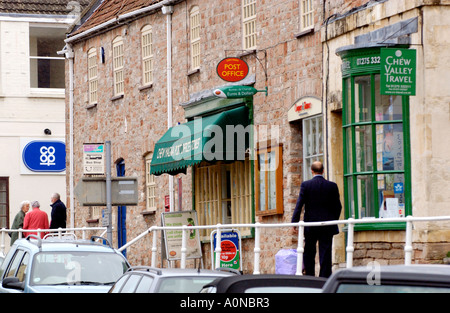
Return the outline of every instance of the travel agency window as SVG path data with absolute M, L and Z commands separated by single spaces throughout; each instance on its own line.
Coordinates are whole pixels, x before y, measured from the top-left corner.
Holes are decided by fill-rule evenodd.
M 342 69 L 343 79 L 343 130 L 345 218 L 377 218 L 402 217 L 411 215 L 411 199 L 409 111 L 409 96 L 399 95 L 381 95 L 382 86 L 381 61 L 381 48 L 372 48 L 338 52 L 343 61 Z M 354 228 L 360 230 L 389 230 L 404 229 L 405 223 L 385 223 L 361 224 Z

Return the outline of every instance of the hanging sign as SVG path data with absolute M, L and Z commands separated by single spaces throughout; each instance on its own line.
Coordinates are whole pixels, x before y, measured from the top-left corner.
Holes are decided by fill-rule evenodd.
M 247 76 L 249 72 L 249 68 L 246 62 L 241 59 L 232 57 L 234 58 L 226 58 L 220 61 L 217 67 L 217 72 L 220 78 L 228 82 L 237 82 L 243 80 Z
M 380 93 L 383 95 L 395 95 L 414 96 L 416 93 L 416 50 L 412 49 L 383 48 L 380 55 L 381 59 L 381 69 L 380 73 L 381 77 L 380 82 L 381 86 Z
M 228 87 L 224 87 L 214 90 L 214 95 L 221 98 L 232 99 L 241 98 L 249 96 L 252 96 L 259 92 L 265 92 L 267 97 L 268 91 L 267 87 L 263 90 L 257 90 L 256 88 L 249 86 L 226 86 Z

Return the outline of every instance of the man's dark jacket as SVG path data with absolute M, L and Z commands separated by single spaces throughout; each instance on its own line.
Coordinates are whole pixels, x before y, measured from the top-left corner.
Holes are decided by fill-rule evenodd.
M 66 220 L 67 218 L 66 207 L 62 201 L 58 200 L 51 204 L 52 209 L 51 214 L 51 218 L 50 229 L 66 228 Z
M 302 208 L 305 205 L 304 222 L 312 222 L 338 220 L 339 219 L 342 208 L 339 195 L 339 191 L 336 183 L 327 180 L 320 175 L 315 175 L 312 180 L 305 181 L 301 184 L 301 188 L 292 219 L 292 222 L 299 222 Z M 305 232 L 314 230 L 315 231 L 321 231 L 329 233 L 331 235 L 338 234 L 339 230 L 336 224 L 331 226 L 305 227 Z

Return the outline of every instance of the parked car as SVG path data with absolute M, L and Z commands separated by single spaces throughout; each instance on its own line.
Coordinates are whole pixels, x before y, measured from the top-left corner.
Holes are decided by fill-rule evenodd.
M 222 278 L 205 285 L 201 291 L 201 293 L 320 293 L 327 279 L 317 277 L 307 276 L 285 275 L 278 275 L 266 274 L 264 275 L 246 275 Z
M 23 292 L 27 293 L 44 292 L 107 292 L 115 282 L 130 266 L 126 259 L 114 249 L 92 240 L 72 240 L 52 238 L 42 240 L 36 236 L 31 235 L 24 239 L 17 240 L 11 248 L 0 267 L 0 292 Z
M 219 277 L 235 276 L 237 273 L 230 271 L 197 269 L 161 268 L 156 268 L 142 266 L 130 268 L 116 283 L 109 292 L 112 293 L 198 293 L 204 285 L 209 283 Z
M 328 293 L 406 293 L 417 292 L 421 293 L 428 292 L 432 293 L 443 292 L 450 293 L 450 266 L 446 265 L 412 265 L 408 266 L 402 265 L 392 265 L 394 266 L 364 267 L 356 267 L 335 272 L 329 279 L 323 288 L 323 292 Z

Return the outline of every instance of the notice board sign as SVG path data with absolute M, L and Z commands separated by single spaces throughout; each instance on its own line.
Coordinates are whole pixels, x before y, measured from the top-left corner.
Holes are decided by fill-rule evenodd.
M 380 94 L 385 95 L 415 96 L 416 92 L 416 50 L 410 49 L 382 48 L 380 55 L 381 62 L 380 79 Z
M 163 230 L 163 237 L 166 253 L 166 259 L 170 261 L 175 260 L 181 260 L 182 234 L 183 230 Z M 194 226 L 198 225 L 196 211 L 179 211 L 177 212 L 168 212 L 162 213 L 161 217 L 162 225 L 165 226 Z M 188 231 L 186 243 L 187 252 L 185 257 L 188 259 L 202 258 L 202 253 L 199 232 L 197 229 L 192 229 Z
M 83 146 L 83 174 L 88 175 L 105 175 L 105 152 L 104 147 L 106 146 L 102 143 L 84 143 Z

